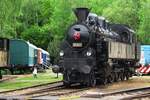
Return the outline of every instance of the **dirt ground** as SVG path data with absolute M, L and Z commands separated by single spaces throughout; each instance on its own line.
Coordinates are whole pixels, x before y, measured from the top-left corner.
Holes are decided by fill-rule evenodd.
M 106 85 L 107 86 L 101 85 L 96 87 L 82 92 L 69 95 L 65 96 L 68 98 L 70 97 L 71 98 L 78 97 L 75 99 L 80 100 L 85 100 L 85 98 L 82 98 L 83 95 L 98 94 L 102 94 L 108 92 L 113 92 L 123 90 L 132 89 L 137 88 L 150 87 L 150 76 L 143 76 L 137 77 L 139 76 L 134 76 L 128 80 L 124 81 L 116 82 L 115 83 Z M 86 100 L 96 100 L 96 98 L 92 99 L 88 98 L 86 98 Z M 60 97 L 62 98 L 66 97 L 64 96 Z
M 132 78 L 126 81 L 118 82 L 111 84 L 109 84 L 101 88 L 101 86 L 90 90 L 90 91 L 99 92 L 112 92 L 120 90 L 124 90 L 128 89 L 137 88 L 147 87 L 150 86 L 150 76 L 143 76 L 137 77 L 139 76 L 133 76 Z

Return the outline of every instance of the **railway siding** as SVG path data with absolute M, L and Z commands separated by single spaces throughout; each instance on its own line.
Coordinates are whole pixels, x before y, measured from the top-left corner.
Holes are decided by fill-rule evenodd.
M 57 81 L 57 82 L 48 83 L 37 85 L 32 86 L 23 88 L 15 89 L 14 90 L 4 91 L 0 92 L 0 95 L 9 95 L 7 96 L 12 95 L 18 94 L 17 95 L 25 93 L 30 91 L 31 92 L 36 90 L 37 91 L 41 90 L 39 89 L 44 89 L 50 87 L 51 85 L 51 87 L 55 87 L 57 85 L 62 85 L 62 82 L 61 81 Z M 53 85 L 54 85 L 55 86 L 53 86 Z
M 102 100 L 107 98 L 107 100 L 113 100 L 114 97 L 114 100 L 121 100 L 119 99 L 127 100 L 130 98 L 137 98 L 137 95 L 145 96 L 145 97 L 149 95 L 150 91 L 150 83 L 149 79 L 150 77 L 146 76 L 142 76 L 144 77 L 134 77 L 133 79 L 126 81 L 122 81 L 111 84 L 105 85 L 99 85 L 93 88 L 82 87 L 77 85 L 74 86 L 69 88 L 64 87 L 62 82 L 46 85 L 34 87 L 27 89 L 20 90 L 13 92 L 11 92 L 1 95 L 0 96 L 1 99 L 6 98 L 15 98 L 13 97 L 24 99 L 29 99 L 33 100 L 38 99 L 48 99 L 58 100 L 75 99 L 84 100 L 88 98 L 89 100 L 92 99 L 97 99 L 101 98 Z M 116 89 L 113 91 L 111 90 Z M 147 85 L 147 86 L 145 85 L 146 83 Z M 137 86 L 140 85 L 140 87 Z M 132 86 L 134 85 L 135 87 Z M 141 85 L 142 84 L 144 85 Z M 123 88 L 124 87 L 126 88 Z
M 105 92 L 107 93 L 97 94 L 90 94 L 92 95 L 89 94 L 81 97 L 88 97 L 92 98 L 90 97 L 97 98 L 101 98 L 111 96 L 119 96 L 117 95 L 121 96 L 122 95 L 124 97 L 128 96 L 129 94 L 129 96 L 132 95 L 132 96 L 135 95 L 141 95 L 149 93 L 148 94 L 150 93 L 150 87 L 146 87 L 142 88 L 136 88 L 124 90 L 119 91 L 115 92 L 107 92 L 109 93 Z

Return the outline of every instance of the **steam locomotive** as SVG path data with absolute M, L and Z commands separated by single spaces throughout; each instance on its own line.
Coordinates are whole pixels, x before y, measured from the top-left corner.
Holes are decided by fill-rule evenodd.
M 138 42 L 137 41 L 136 36 L 134 32 L 129 26 L 121 24 L 113 24 L 108 22 L 104 17 L 98 16 L 94 13 L 90 13 L 90 10 L 87 8 L 75 8 L 74 12 L 77 18 L 77 20 L 74 24 L 69 27 L 64 40 L 60 48 L 60 55 L 59 66 L 55 67 L 52 68 L 53 72 L 58 73 L 62 73 L 63 75 L 63 81 L 65 86 L 69 86 L 74 83 L 79 83 L 83 85 L 91 86 L 95 86 L 99 82 L 104 84 L 111 83 L 115 81 L 123 80 L 128 79 L 132 76 L 135 70 L 138 60 L 139 62 L 140 56 L 140 46 Z

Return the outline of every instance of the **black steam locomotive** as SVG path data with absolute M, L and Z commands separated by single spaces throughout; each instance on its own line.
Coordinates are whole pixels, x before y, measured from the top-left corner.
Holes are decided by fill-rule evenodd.
M 139 60 L 140 54 L 139 43 L 138 45 L 137 40 L 133 30 L 130 29 L 127 25 L 117 24 L 112 24 L 107 21 L 104 17 L 97 16 L 97 15 L 93 13 L 88 13 L 91 11 L 87 8 L 75 8 L 74 12 L 78 20 L 74 24 L 69 27 L 65 38 L 61 46 L 60 57 L 59 66 L 53 68 L 53 72 L 59 72 L 63 74 L 63 77 L 64 85 L 69 86 L 74 83 L 78 83 L 89 86 L 95 86 L 96 82 L 100 82 L 104 84 L 109 83 L 116 81 L 128 79 L 133 75 L 136 65 Z

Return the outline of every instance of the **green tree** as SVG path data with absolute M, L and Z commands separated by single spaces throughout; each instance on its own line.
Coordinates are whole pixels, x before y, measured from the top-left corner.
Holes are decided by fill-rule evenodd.
M 44 29 L 39 27 L 40 26 L 33 26 L 27 29 L 27 30 L 22 33 L 22 38 L 28 41 L 29 41 L 35 45 L 46 50 L 47 50 L 48 45 L 50 38 L 50 33 L 45 31 Z
M 140 20 L 139 29 L 138 30 L 139 40 L 141 40 L 141 43 L 144 44 L 150 44 L 150 21 L 149 23 L 150 19 L 150 0 L 141 0 L 141 8 L 139 12 L 139 16 Z
M 60 43 L 59 39 L 56 39 L 56 37 L 53 41 L 49 42 L 48 48 L 48 52 L 49 51 L 52 62 L 53 63 L 57 64 L 58 62 L 59 56 L 58 58 L 59 52 L 60 48 L 59 50 Z
M 0 3 L 0 12 L 1 10 L 0 15 L 0 36 L 3 37 L 10 37 L 8 38 L 12 37 L 15 37 L 16 35 L 16 30 L 17 24 L 16 19 L 17 17 L 20 13 L 23 0 L 1 0 Z
M 52 9 L 52 5 L 49 0 L 44 0 L 46 1 L 40 0 L 28 0 L 30 1 L 26 2 L 22 8 L 22 15 L 18 17 L 20 18 L 18 20 L 21 24 L 19 28 L 18 27 L 19 32 L 17 33 L 21 33 L 19 35 L 19 37 L 23 39 L 28 40 L 35 45 L 44 49 L 47 50 L 48 44 L 51 39 L 51 35 L 52 37 L 50 30 L 50 26 L 49 21 L 51 17 Z M 49 13 L 48 11 L 49 9 Z
M 139 21 L 138 16 L 138 9 L 139 9 L 137 4 L 139 4 L 134 1 L 136 0 L 117 0 L 115 1 L 108 7 L 103 10 L 103 15 L 111 22 L 115 23 L 119 23 L 129 25 L 132 29 L 137 30 Z

